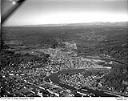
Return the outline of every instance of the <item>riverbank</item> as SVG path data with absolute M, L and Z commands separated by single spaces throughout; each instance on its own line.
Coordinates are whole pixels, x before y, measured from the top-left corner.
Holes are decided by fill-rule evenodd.
M 64 88 L 70 89 L 70 90 L 74 91 L 78 91 L 82 93 L 92 93 L 96 95 L 94 96 L 108 97 L 117 97 L 119 96 L 111 93 L 108 94 L 107 92 L 106 92 L 95 89 L 97 90 L 95 90 L 91 88 L 86 87 L 82 88 L 88 90 L 86 91 L 79 89 L 77 89 L 71 86 L 64 84 L 60 83 L 58 76 L 59 74 L 64 73 L 79 73 L 84 71 L 86 69 L 78 69 L 80 70 L 74 69 L 76 70 L 67 70 L 59 71 L 58 73 L 54 73 L 49 76 L 45 78 L 45 81 L 51 80 L 53 83 L 58 85 Z

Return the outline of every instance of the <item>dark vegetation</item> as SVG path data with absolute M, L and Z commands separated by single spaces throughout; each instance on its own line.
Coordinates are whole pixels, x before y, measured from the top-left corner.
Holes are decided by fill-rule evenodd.
M 78 50 L 78 54 L 81 54 L 85 56 L 88 55 L 101 55 L 106 54 L 104 55 L 109 55 L 119 61 L 127 63 L 128 57 L 128 41 L 127 26 L 105 26 L 101 26 L 92 25 L 88 26 L 68 26 L 54 27 L 56 26 L 50 27 L 9 27 L 3 28 L 3 33 L 6 41 L 15 40 L 22 41 L 24 45 L 33 46 L 38 45 L 39 47 L 43 47 L 42 46 L 55 48 L 59 46 L 61 46 L 61 42 L 66 41 L 73 41 L 77 44 Z
M 111 87 L 115 88 L 113 89 L 119 92 L 121 91 L 122 92 L 126 91 L 128 88 L 127 89 L 128 85 L 128 69 L 127 65 L 121 65 L 120 64 L 113 66 L 113 67 L 111 71 L 108 75 L 105 75 L 103 79 L 104 83 L 104 86 L 107 85 L 110 87 Z
M 15 54 L 13 51 L 3 50 L 3 52 L 2 50 L 0 54 L 1 58 L 1 62 L 0 60 L 1 64 L 0 62 L 2 68 L 3 68 L 10 65 L 10 64 L 14 64 L 13 67 L 17 67 L 19 63 L 20 64 L 21 63 L 34 62 L 34 61 L 43 62 L 44 64 L 48 62 L 48 58 L 47 54 L 42 55 L 42 57 L 41 58 L 33 55 L 27 54 L 27 53 L 23 55 L 19 54 Z M 19 68 L 14 68 L 17 69 Z

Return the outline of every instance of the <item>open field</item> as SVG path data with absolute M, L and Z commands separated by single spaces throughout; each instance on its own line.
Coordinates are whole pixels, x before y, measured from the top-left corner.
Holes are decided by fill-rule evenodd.
M 103 54 L 111 56 L 114 58 L 123 62 L 127 62 L 128 56 L 127 48 L 128 46 L 128 35 L 127 30 L 128 32 L 127 26 L 123 24 L 124 25 L 119 24 L 115 25 L 116 26 L 110 24 L 104 25 L 99 25 L 73 25 L 57 26 L 53 26 L 47 27 L 49 26 L 40 27 L 42 26 L 36 27 L 8 27 L 3 28 L 3 35 L 7 41 L 13 40 L 22 44 L 22 45 L 26 45 L 34 47 L 41 47 L 45 46 L 52 47 L 57 47 L 60 45 L 61 47 L 61 42 L 65 41 L 70 42 L 75 42 L 78 48 L 77 51 L 79 52 L 77 53 L 85 56 L 86 55 L 103 55 Z

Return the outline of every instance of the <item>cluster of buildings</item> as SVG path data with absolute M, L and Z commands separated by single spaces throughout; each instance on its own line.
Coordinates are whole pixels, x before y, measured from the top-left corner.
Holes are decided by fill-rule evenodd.
M 19 65 L 20 68 L 19 70 L 15 70 L 16 67 L 9 67 L 1 72 L 2 80 L 2 84 L 1 88 L 3 93 L 1 94 L 4 94 L 0 96 L 16 97 L 20 96 L 21 97 L 36 97 L 40 96 L 44 97 L 48 96 L 73 96 L 73 94 L 69 91 L 66 89 L 64 89 L 56 85 L 51 82 L 45 82 L 44 78 L 49 75 L 50 75 L 51 72 L 47 70 L 50 70 L 44 67 L 38 67 L 38 64 L 36 69 L 34 64 L 33 69 L 30 65 L 31 68 L 28 68 L 28 65 L 23 64 L 24 68 L 21 68 L 20 66 L 22 65 Z
M 86 58 L 80 57 L 82 56 L 77 56 L 77 53 L 74 51 L 62 51 L 62 50 L 58 48 L 56 49 L 49 48 L 47 49 L 38 49 L 34 50 L 37 52 L 41 52 L 47 54 L 51 55 L 50 56 L 50 61 L 49 65 L 56 65 L 58 64 L 60 69 L 75 69 L 90 68 L 107 68 L 100 65 L 96 64 L 96 62 L 94 60 Z
M 69 74 L 71 73 L 66 74 L 68 73 L 61 74 L 59 75 L 59 79 L 61 83 L 66 84 L 73 87 L 77 89 L 80 89 L 86 87 L 90 88 L 90 89 L 102 91 L 106 92 L 106 93 L 118 96 L 122 95 L 123 96 L 128 96 L 128 89 L 126 80 L 125 83 L 123 80 L 123 82 L 126 86 L 126 88 L 124 89 L 120 89 L 120 91 L 115 90 L 114 87 L 107 85 L 104 83 L 104 79 L 102 78 L 104 75 L 104 74 L 100 76 L 98 75 L 89 75 L 85 77 L 84 75 L 84 71 L 83 73 L 75 73 L 71 74 L 73 73 Z
M 94 60 L 89 59 L 78 56 L 76 52 L 71 49 L 77 49 L 76 44 L 73 44 L 65 43 L 67 48 L 69 48 L 69 50 L 67 51 L 61 51 L 64 50 L 60 48 L 52 49 L 54 48 L 42 49 L 35 49 L 28 51 L 24 51 L 25 55 L 27 53 L 34 56 L 35 55 L 41 57 L 42 55 L 40 54 L 49 54 L 50 57 L 48 57 L 49 61 L 47 64 L 42 63 L 44 62 L 38 61 L 28 61 L 22 62 L 14 66 L 14 63 L 10 64 L 9 65 L 9 66 L 5 68 L 1 71 L 2 79 L 4 82 L 3 86 L 5 97 L 6 95 L 13 96 L 58 96 L 74 96 L 71 91 L 60 87 L 56 85 L 51 82 L 46 82 L 44 79 L 45 77 L 62 70 L 67 69 L 75 69 L 94 68 L 106 68 L 102 66 L 97 64 L 96 63 Z M 60 82 L 65 83 L 78 89 L 85 86 L 88 87 L 95 89 L 95 87 L 99 87 L 102 88 L 102 84 L 96 81 L 100 78 L 99 77 L 94 75 L 88 76 L 85 78 L 82 73 L 77 73 L 73 75 L 66 75 L 64 74 L 60 75 Z M 6 84 L 6 88 L 5 86 Z
M 83 87 L 87 87 L 93 89 L 94 89 L 98 86 L 102 86 L 103 85 L 96 81 L 100 78 L 100 77 L 93 75 L 89 75 L 91 76 L 84 77 L 83 73 L 76 73 L 74 74 L 67 74 L 69 75 L 65 74 L 60 74 L 59 77 L 61 83 L 70 85 L 71 86 L 77 88 L 75 89 L 79 89 Z

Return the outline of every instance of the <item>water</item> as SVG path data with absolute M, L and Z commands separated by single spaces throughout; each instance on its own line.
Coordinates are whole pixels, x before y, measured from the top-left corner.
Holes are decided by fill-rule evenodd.
M 71 86 L 64 84 L 60 83 L 58 76 L 59 75 L 62 73 L 64 74 L 65 73 L 79 73 L 85 71 L 85 69 L 76 69 L 78 70 L 74 69 L 75 70 L 67 70 L 59 71 L 58 73 L 54 73 L 44 79 L 47 81 L 50 79 L 53 83 L 57 84 L 62 87 L 69 89 L 73 91 L 78 91 L 82 93 L 86 93 L 84 94 L 89 93 L 95 94 L 95 96 L 100 97 L 98 96 L 105 97 L 117 97 L 114 95 L 107 94 L 103 91 L 102 91 L 90 89 L 86 87 L 83 88 L 78 90 L 75 88 Z M 87 91 L 82 90 L 82 89 L 86 89 Z M 80 96 L 78 93 L 77 96 Z

